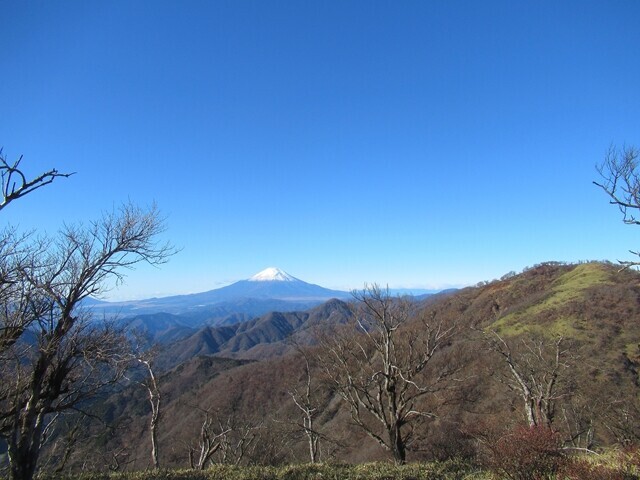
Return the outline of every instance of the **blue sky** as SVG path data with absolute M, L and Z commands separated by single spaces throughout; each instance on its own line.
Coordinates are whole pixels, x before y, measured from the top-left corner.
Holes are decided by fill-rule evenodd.
M 396 287 L 441 287 L 473 284 L 546 260 L 623 259 L 637 244 L 638 230 L 623 225 L 617 212 L 591 182 L 597 176 L 594 168 L 611 145 L 640 145 L 640 3 L 636 1 L 315 1 L 1 2 L 0 57 L 3 73 L 0 82 L 0 143 L 9 159 L 24 155 L 23 167 L 33 174 L 52 167 L 78 173 L 22 200 L 2 213 L 4 222 L 54 233 L 63 222 L 88 221 L 128 199 L 143 206 L 155 201 L 168 219 L 166 237 L 182 250 L 160 269 L 142 267 L 128 275 L 127 283 L 108 295 L 120 299 L 203 291 L 249 276 L 269 266 L 277 266 L 299 278 L 333 288 L 356 288 L 373 281 Z

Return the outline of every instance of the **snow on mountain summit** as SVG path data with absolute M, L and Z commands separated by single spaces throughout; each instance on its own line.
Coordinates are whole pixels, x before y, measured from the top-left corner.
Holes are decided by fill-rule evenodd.
M 247 279 L 250 281 L 297 281 L 297 279 L 282 270 L 275 267 L 270 267 Z

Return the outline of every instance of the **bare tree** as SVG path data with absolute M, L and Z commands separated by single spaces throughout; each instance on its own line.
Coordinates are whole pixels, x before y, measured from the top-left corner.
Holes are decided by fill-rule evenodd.
M 587 394 L 581 393 L 574 394 L 569 401 L 561 405 L 559 419 L 564 428 L 565 436 L 563 443 L 566 449 L 588 452 L 593 452 L 593 448 L 595 441 L 596 419 L 601 416 L 602 409 L 606 407 L 599 398 L 594 398 L 589 391 Z
M 247 457 L 253 457 L 260 443 L 265 443 L 261 437 L 261 433 L 264 428 L 264 421 L 255 419 L 245 418 L 241 418 L 237 413 L 233 412 L 223 419 L 219 415 L 217 427 L 219 432 L 226 431 L 220 438 L 220 447 L 216 453 L 218 463 L 238 465 Z M 265 446 L 267 450 L 273 446 Z
M 640 417 L 640 399 L 636 396 L 631 399 L 627 398 L 619 398 L 607 404 L 603 409 L 602 415 L 604 427 L 621 446 L 636 445 L 640 442 L 640 426 L 638 420 Z
M 294 403 L 300 411 L 302 415 L 302 423 L 295 424 L 301 428 L 307 438 L 311 463 L 316 463 L 319 459 L 321 434 L 314 426 L 314 421 L 319 413 L 318 405 L 314 401 L 310 360 L 309 356 L 305 350 L 296 344 L 296 349 L 303 360 L 304 366 L 304 375 L 302 388 L 294 387 L 288 392 Z
M 142 387 L 146 391 L 150 409 L 149 430 L 151 445 L 151 463 L 154 469 L 160 468 L 159 456 L 158 427 L 161 418 L 161 402 L 162 398 L 158 378 L 152 365 L 159 352 L 160 348 L 158 344 L 153 344 L 148 335 L 143 331 L 135 330 L 130 333 L 131 337 L 131 360 L 134 365 L 130 374 L 126 376 L 127 380 Z M 141 372 L 135 367 L 139 367 L 143 371 Z
M 635 146 L 624 146 L 620 149 L 611 146 L 602 164 L 596 167 L 602 180 L 592 182 L 602 189 L 610 198 L 610 204 L 616 205 L 622 214 L 624 223 L 630 225 L 640 225 L 640 169 L 638 163 L 640 152 Z M 640 438 L 640 433 L 637 420 L 640 414 L 640 404 L 636 397 L 632 402 L 618 399 L 607 404 L 601 411 L 605 427 L 619 443 L 626 444 L 637 442 Z M 640 266 L 640 260 L 619 261 L 623 268 L 636 267 Z M 629 250 L 633 255 L 640 256 L 640 250 Z
M 158 449 L 157 429 L 161 416 L 160 408 L 161 404 L 161 394 L 156 376 L 153 370 L 150 359 L 141 357 L 137 357 L 137 362 L 143 366 L 148 375 L 145 380 L 138 382 L 147 390 L 148 398 L 151 410 L 150 423 L 149 423 L 151 443 L 151 454 L 152 464 L 155 469 L 160 468 Z
M 69 177 L 74 173 L 61 173 L 56 169 L 52 169 L 37 176 L 29 180 L 19 165 L 24 157 L 20 156 L 14 163 L 9 163 L 0 148 L 0 186 L 2 190 L 2 200 L 0 200 L 0 211 L 11 203 L 11 202 L 53 182 L 57 177 Z
M 565 340 L 561 337 L 551 341 L 542 337 L 523 338 L 517 344 L 517 348 L 496 332 L 491 332 L 488 341 L 491 349 L 502 357 L 509 373 L 503 376 L 501 380 L 510 390 L 519 394 L 522 398 L 525 416 L 530 427 L 541 426 L 551 427 L 555 418 L 558 401 L 569 396 L 571 391 L 564 378 L 568 372 L 569 366 L 568 361 L 569 351 L 565 346 Z
M 47 420 L 55 413 L 78 408 L 83 400 L 93 395 L 104 386 L 120 378 L 131 356 L 125 350 L 127 343 L 123 331 L 107 323 L 90 321 L 90 313 L 82 308 L 81 301 L 91 295 L 101 295 L 111 284 L 123 281 L 124 271 L 140 262 L 162 264 L 173 251 L 169 245 L 157 245 L 156 238 L 163 230 L 163 223 L 155 207 L 145 211 L 131 205 L 124 205 L 119 211 L 106 215 L 87 226 L 66 226 L 55 240 L 45 241 L 32 261 L 18 270 L 21 286 L 19 293 L 28 307 L 11 312 L 21 318 L 21 325 L 28 325 L 16 339 L 6 343 L 0 366 L 0 435 L 7 441 L 10 464 L 10 476 L 14 479 L 31 479 L 35 473 Z
M 197 447 L 189 445 L 189 460 L 190 468 L 195 469 L 203 470 L 212 459 L 213 455 L 222 447 L 228 444 L 229 440 L 227 436 L 232 430 L 229 420 L 225 426 L 220 420 L 214 421 L 214 417 L 208 410 L 200 409 L 204 414 L 204 419 L 200 429 L 200 433 Z
M 623 216 L 623 222 L 630 225 L 640 225 L 638 214 L 640 210 L 640 173 L 638 165 L 639 150 L 633 147 L 623 147 L 620 151 L 612 146 L 608 152 L 603 163 L 596 168 L 602 180 L 598 182 L 592 182 L 602 189 L 610 198 L 610 203 L 618 207 Z M 619 261 L 625 267 L 640 266 L 640 261 Z M 629 250 L 633 255 L 640 256 L 640 251 Z
M 392 298 L 388 291 L 374 285 L 359 292 L 354 292 L 356 303 L 354 307 L 355 330 L 336 332 L 321 337 L 320 342 L 322 353 L 319 358 L 324 374 L 335 390 L 349 406 L 352 420 L 380 445 L 391 452 L 396 463 L 405 463 L 406 451 L 413 433 L 413 425 L 419 418 L 436 416 L 435 412 L 422 410 L 419 402 L 426 397 L 432 397 L 446 387 L 446 382 L 458 369 L 455 363 L 443 363 L 430 369 L 433 359 L 455 335 L 455 326 L 446 326 L 432 315 L 428 318 L 422 317 L 418 328 L 409 328 L 408 322 L 413 319 L 416 312 L 413 304 L 406 299 Z
M 261 463 L 254 458 L 258 444 L 262 443 L 263 431 L 270 430 L 264 427 L 264 419 L 254 418 L 240 414 L 236 403 L 231 400 L 228 405 L 218 408 L 209 406 L 205 407 L 188 403 L 186 405 L 192 410 L 196 410 L 202 414 L 202 422 L 195 439 L 191 443 L 184 442 L 188 452 L 188 458 L 190 469 L 204 470 L 208 465 L 216 463 L 223 464 L 238 465 L 248 458 L 249 463 Z

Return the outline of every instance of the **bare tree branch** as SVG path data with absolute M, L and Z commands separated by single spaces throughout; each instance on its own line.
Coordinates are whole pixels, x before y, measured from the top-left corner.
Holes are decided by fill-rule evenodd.
M 75 173 L 61 173 L 56 169 L 52 169 L 39 175 L 32 179 L 28 180 L 27 177 L 20 167 L 23 157 L 21 156 L 13 163 L 9 163 L 6 157 L 0 148 L 0 187 L 2 191 L 2 199 L 0 202 L 0 211 L 11 203 L 11 202 L 53 182 L 56 178 L 61 177 L 67 178 Z
M 624 223 L 631 225 L 640 225 L 640 219 L 637 214 L 640 209 L 640 172 L 638 168 L 638 158 L 640 154 L 639 150 L 634 147 L 625 146 L 619 150 L 611 146 L 602 164 L 596 167 L 602 181 L 592 181 L 595 185 L 602 189 L 608 196 L 612 205 L 616 205 L 622 214 Z M 640 265 L 640 261 L 619 261 L 623 268 L 627 268 Z M 631 250 L 632 255 L 639 256 L 640 252 Z

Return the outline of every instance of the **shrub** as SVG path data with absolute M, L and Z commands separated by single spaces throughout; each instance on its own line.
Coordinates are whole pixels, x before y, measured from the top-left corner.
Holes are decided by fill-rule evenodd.
M 561 451 L 561 443 L 558 435 L 550 429 L 545 427 L 538 427 L 518 426 L 496 438 L 486 437 L 484 443 L 488 453 L 486 461 L 487 467 L 496 474 L 503 475 L 512 480 L 536 480 L 545 479 L 556 473 L 565 459 Z
M 570 459 L 560 469 L 557 478 L 564 480 L 628 480 L 622 471 L 617 468 L 599 464 L 595 464 L 584 459 Z
M 442 462 L 451 459 L 463 459 L 470 463 L 474 461 L 476 457 L 476 453 L 473 442 L 473 436 L 466 431 L 455 428 L 446 429 L 442 427 L 431 433 L 425 440 L 425 445 L 421 448 L 428 452 L 428 459 Z
M 625 476 L 624 477 L 625 480 L 631 479 L 635 480 L 640 478 L 640 446 L 633 444 L 625 446 L 619 455 L 618 461 Z

